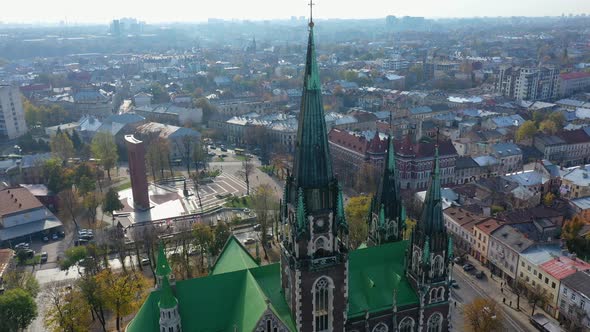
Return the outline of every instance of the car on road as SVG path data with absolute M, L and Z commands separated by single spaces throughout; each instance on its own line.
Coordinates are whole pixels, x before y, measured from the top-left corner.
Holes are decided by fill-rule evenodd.
M 482 271 L 478 271 L 475 273 L 475 277 L 478 279 L 482 279 L 484 276 L 484 272 Z
M 18 250 L 19 249 L 29 249 L 30 246 L 29 243 L 22 242 L 24 243 L 20 243 L 16 245 L 15 245 L 14 249 Z
M 257 224 L 253 226 L 253 228 L 255 231 L 259 231 L 261 229 L 261 225 L 259 224 Z
M 246 245 L 250 245 L 256 243 L 256 240 L 252 238 L 246 238 L 248 239 L 244 240 L 244 244 Z
M 467 272 L 470 271 L 474 270 L 475 268 L 472 264 L 468 263 L 467 263 L 463 265 L 463 270 Z
M 450 285 L 451 287 L 456 289 L 459 288 L 459 285 L 457 281 L 453 279 L 450 281 Z
M 142 258 L 140 262 L 141 264 L 141 265 L 145 266 L 150 264 L 150 260 L 147 258 Z
M 465 260 L 463 256 L 457 256 L 459 257 L 455 257 L 453 260 L 455 264 L 463 264 Z
M 42 263 L 46 263 L 48 259 L 48 253 L 46 252 L 42 252 L 40 256 L 40 262 Z

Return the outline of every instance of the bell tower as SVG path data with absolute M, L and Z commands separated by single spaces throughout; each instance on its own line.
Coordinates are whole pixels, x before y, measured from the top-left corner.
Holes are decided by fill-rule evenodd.
M 438 144 L 435 149 L 434 166 L 421 217 L 412 233 L 406 254 L 406 274 L 410 283 L 418 295 L 420 303 L 419 312 L 418 331 L 444 331 L 448 330 L 449 277 L 453 253 L 452 248 L 452 240 L 447 234 L 443 219 Z
M 303 90 L 298 125 L 293 172 L 287 177 L 281 209 L 282 230 L 281 281 L 285 297 L 296 323 L 298 331 L 343 331 L 346 317 L 348 294 L 347 271 L 348 263 L 348 248 L 347 244 L 348 228 L 344 215 L 342 192 L 333 173 L 322 100 L 321 85 L 315 51 L 313 27 L 314 23 L 310 20 Z

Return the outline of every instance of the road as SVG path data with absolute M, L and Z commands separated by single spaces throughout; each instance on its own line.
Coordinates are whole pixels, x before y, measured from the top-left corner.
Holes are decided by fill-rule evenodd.
M 465 331 L 462 311 L 464 306 L 479 297 L 491 298 L 484 289 L 485 285 L 488 281 L 486 279 L 478 280 L 473 276 L 464 272 L 460 266 L 455 266 L 453 270 L 452 278 L 456 280 L 459 285 L 459 289 L 452 289 L 450 305 L 451 307 L 451 321 L 452 327 L 451 331 Z M 532 326 L 523 324 L 520 320 L 514 318 L 516 312 L 502 303 L 498 303 L 503 313 L 504 329 L 508 331 L 523 332 L 534 332 L 535 330 Z M 456 300 L 457 305 L 453 304 Z

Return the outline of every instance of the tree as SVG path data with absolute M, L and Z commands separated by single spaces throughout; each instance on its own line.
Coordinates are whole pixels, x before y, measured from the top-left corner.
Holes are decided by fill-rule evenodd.
M 60 192 L 58 196 L 60 202 L 62 207 L 68 212 L 77 230 L 80 228 L 77 221 L 76 216 L 80 207 L 79 196 L 78 192 L 75 189 L 69 188 Z
M 405 240 L 409 240 L 413 230 L 416 226 L 417 222 L 415 219 L 407 218 L 406 219 L 405 224 L 405 228 L 403 232 L 403 239 Z
M 103 202 L 103 206 L 102 208 L 103 212 L 109 213 L 113 218 L 114 221 L 114 211 L 116 211 L 120 210 L 124 208 L 123 204 L 120 201 L 118 192 L 116 192 L 114 188 L 109 188 L 109 189 L 105 195 Z
M 476 298 L 474 301 L 466 305 L 463 310 L 466 330 L 476 332 L 482 332 L 501 331 L 503 327 L 502 322 L 501 311 L 496 302 L 490 299 L 482 298 Z
M 62 285 L 58 285 L 49 290 L 46 296 L 46 300 L 47 308 L 45 313 L 44 322 L 45 327 L 54 332 L 62 331 L 75 332 L 79 332 L 88 331 L 88 327 L 91 322 L 90 312 L 91 308 L 86 301 L 81 291 L 76 287 L 68 289 Z
M 546 134 L 548 134 L 552 135 L 558 132 L 559 129 L 558 128 L 556 123 L 550 120 L 545 120 L 540 123 L 539 128 L 540 131 Z
M 367 163 L 363 163 L 359 171 L 356 175 L 356 179 L 354 188 L 359 192 L 364 193 L 374 193 L 377 188 L 377 182 L 379 178 L 379 170 L 374 165 Z
M 78 152 L 81 148 L 83 144 L 83 143 L 77 131 L 75 130 L 74 130 L 71 137 L 71 140 L 73 144 L 74 149 Z
M 527 285 L 522 280 L 518 279 L 511 288 L 512 288 L 512 292 L 517 296 L 517 300 L 516 304 L 517 306 L 517 310 L 520 310 L 519 303 L 520 305 L 520 297 L 525 294 L 526 294 L 527 290 Z
M 50 144 L 52 155 L 56 158 L 61 161 L 62 165 L 65 165 L 69 158 L 73 157 L 75 152 L 74 149 L 73 144 L 70 138 L 64 133 L 58 133 L 50 140 Z
M 553 204 L 555 199 L 555 195 L 553 193 L 549 192 L 543 196 L 543 204 L 548 207 L 551 207 Z
M 102 331 L 106 331 L 105 304 L 104 294 L 100 293 L 100 286 L 94 276 L 85 275 L 80 278 L 78 282 L 78 285 L 83 296 L 93 312 L 92 316 L 93 320 L 98 319 L 102 327 Z
M 88 221 L 92 224 L 96 222 L 97 209 L 102 202 L 102 198 L 100 194 L 93 191 L 86 194 L 83 198 L 82 205 L 86 211 L 88 217 Z
M 214 241 L 211 247 L 211 251 L 212 255 L 218 255 L 221 250 L 225 244 L 230 235 L 231 235 L 231 231 L 227 223 L 223 222 L 224 221 L 219 221 L 215 227 L 214 232 Z
M 532 138 L 537 132 L 537 128 L 534 121 L 528 120 L 530 121 L 525 121 L 518 129 L 516 132 L 516 140 L 520 142 L 521 141 Z
M 532 306 L 532 310 L 531 315 L 534 315 L 535 310 L 537 306 L 543 306 L 549 301 L 546 291 L 539 286 L 541 285 L 537 285 L 533 288 L 529 288 L 527 295 L 529 302 Z
M 356 248 L 361 244 L 366 241 L 368 234 L 368 227 L 367 218 L 369 211 L 371 198 L 368 196 L 356 196 L 349 199 L 345 209 L 346 219 L 349 225 L 349 236 L 350 248 L 351 250 Z
M 200 250 L 201 260 L 201 268 L 204 268 L 204 261 L 205 255 L 210 249 L 211 245 L 213 241 L 213 233 L 210 226 L 200 222 L 196 222 L 193 227 L 193 233 L 195 244 Z
M 104 295 L 106 309 L 107 308 L 112 311 L 116 317 L 116 327 L 117 331 L 121 331 L 120 324 L 121 318 L 133 312 L 141 304 L 148 287 L 146 280 L 141 274 L 132 272 L 115 274 L 109 269 L 105 269 L 99 273 L 96 277 L 100 292 Z
M 22 289 L 26 291 L 34 298 L 36 298 L 40 290 L 40 286 L 34 275 L 30 272 L 21 270 L 10 270 L 3 275 L 3 283 L 5 290 L 17 289 L 18 288 Z
M 562 325 L 565 327 L 566 331 L 570 332 L 587 331 L 585 328 L 584 320 L 588 318 L 588 316 L 585 309 L 580 306 L 579 304 L 575 303 L 571 303 L 568 313 L 566 315 L 568 320 Z
M 278 203 L 274 197 L 273 189 L 269 184 L 264 184 L 259 186 L 254 190 L 254 194 L 252 196 L 252 206 L 256 215 L 257 221 L 260 225 L 260 238 L 265 253 L 265 257 L 267 257 L 266 252 L 266 248 L 268 241 L 268 233 L 271 228 L 274 215 L 276 210 L 278 210 Z
M 203 117 L 202 119 L 203 123 L 207 123 L 218 111 L 216 107 L 210 103 L 208 99 L 204 97 L 200 97 L 202 98 L 198 98 L 195 102 L 195 107 L 200 108 L 203 110 Z
M 552 122 L 555 123 L 556 127 L 559 129 L 563 128 L 565 123 L 565 117 L 564 113 L 560 112 L 554 112 L 550 114 L 547 119 Z
M 109 133 L 103 132 L 98 132 L 94 137 L 91 143 L 91 150 L 94 157 L 99 160 L 100 165 L 107 171 L 107 175 L 110 181 L 111 178 L 110 171 L 116 164 L 118 159 L 118 155 L 117 148 L 113 135 Z
M 169 167 L 168 161 L 169 161 L 168 157 L 170 153 L 170 149 L 168 144 L 163 138 L 157 137 L 149 142 L 147 149 L 146 155 L 146 159 L 151 170 L 154 181 L 156 180 L 156 174 L 159 170 L 160 176 L 162 179 L 164 176 L 164 170 Z
M 250 195 L 250 176 L 254 171 L 255 167 L 251 160 L 249 156 L 246 156 L 246 157 L 242 163 L 242 169 L 235 173 L 239 176 L 243 178 L 246 184 L 246 188 L 247 190 L 246 195 Z
M 36 317 L 38 313 L 36 304 L 32 296 L 26 291 L 20 288 L 16 288 L 7 291 L 0 295 L 0 331 L 5 331 L 10 332 L 25 329 Z

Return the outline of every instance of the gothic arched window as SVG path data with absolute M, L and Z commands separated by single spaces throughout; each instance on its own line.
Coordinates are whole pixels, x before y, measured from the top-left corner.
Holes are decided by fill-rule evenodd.
M 321 236 L 322 237 L 317 238 L 315 242 L 314 243 L 314 255 L 318 257 L 324 256 L 327 254 L 328 250 L 328 241 L 325 237 Z
M 401 332 L 412 332 L 414 329 L 414 320 L 410 317 L 405 317 L 400 323 L 398 327 L 398 331 Z
M 333 284 L 329 278 L 324 276 L 316 280 L 313 287 L 314 297 L 314 332 L 332 331 L 332 304 L 333 296 L 332 292 L 333 288 Z
M 443 316 L 439 313 L 434 313 L 429 317 L 427 325 L 427 332 L 441 332 L 442 330 Z
M 379 323 L 373 328 L 372 332 L 388 332 L 389 329 L 388 328 L 384 323 Z
M 443 259 L 441 255 L 437 255 L 434 259 L 433 265 L 433 269 L 434 277 L 437 277 L 442 276 L 442 275 L 444 271 L 444 263 Z

